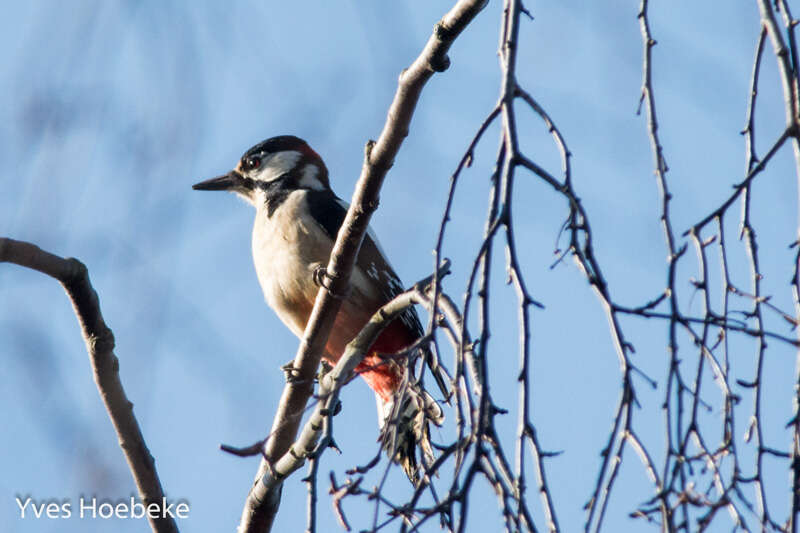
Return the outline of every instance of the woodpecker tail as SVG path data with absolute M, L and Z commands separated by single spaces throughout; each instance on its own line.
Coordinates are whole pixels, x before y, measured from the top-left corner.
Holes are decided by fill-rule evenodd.
M 422 461 L 429 465 L 434 459 L 429 433 L 429 421 L 440 427 L 444 420 L 444 414 L 441 408 L 432 397 L 417 384 L 410 383 L 396 392 L 391 401 L 384 401 L 380 395 L 376 395 L 380 425 L 380 439 L 384 448 L 392 459 L 401 465 L 409 479 L 417 487 L 421 481 L 416 451 L 418 447 Z

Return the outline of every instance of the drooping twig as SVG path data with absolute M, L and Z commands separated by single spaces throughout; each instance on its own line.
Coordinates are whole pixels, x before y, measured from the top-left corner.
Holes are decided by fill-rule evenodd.
M 539 490 L 546 519 L 547 529 L 553 533 L 560 530 L 553 499 L 547 481 L 543 458 L 547 456 L 542 450 L 530 412 L 532 389 L 530 373 L 531 361 L 530 344 L 531 328 L 530 305 L 541 307 L 532 297 L 526 283 L 518 257 L 512 213 L 515 159 L 520 150 L 517 134 L 514 100 L 521 95 L 516 76 L 517 53 L 519 46 L 519 32 L 522 3 L 518 0 L 506 2 L 506 17 L 501 41 L 500 58 L 502 77 L 501 100 L 502 106 L 504 158 L 500 182 L 502 194 L 500 202 L 501 208 L 498 219 L 504 222 L 506 237 L 506 254 L 508 279 L 513 285 L 517 295 L 519 323 L 519 377 L 517 439 L 514 477 L 513 481 L 518 515 L 532 527 L 532 518 L 525 502 L 526 481 L 525 472 L 525 448 L 531 451 L 539 484 Z M 495 436 L 491 441 L 500 466 L 505 463 L 505 458 Z M 544 114 L 545 121 L 549 122 L 557 143 L 562 140 L 558 131 L 552 124 L 548 116 Z M 568 152 L 563 143 L 565 173 L 569 169 Z
M 668 295 L 670 310 L 668 342 L 667 351 L 669 356 L 667 381 L 674 379 L 678 370 L 677 320 L 679 315 L 678 306 L 678 294 L 675 276 L 677 262 L 682 255 L 678 250 L 672 225 L 670 207 L 672 197 L 666 176 L 668 168 L 660 138 L 653 82 L 653 49 L 656 43 L 650 28 L 648 0 L 641 0 L 638 17 L 643 46 L 642 84 L 641 88 L 640 109 L 644 106 L 647 119 L 647 129 L 654 161 L 654 171 L 661 200 L 660 218 L 666 246 L 668 266 L 664 293 Z M 673 447 L 672 417 L 670 395 L 672 388 L 667 386 L 665 403 L 667 407 L 665 431 L 668 448 L 661 477 L 666 480 L 675 455 L 672 451 L 681 447 Z M 669 493 L 665 491 L 662 482 L 654 478 L 655 492 L 658 497 L 662 522 L 669 531 L 673 528 L 674 512 L 668 500 Z M 684 520 L 688 520 L 687 506 L 685 502 L 681 507 Z M 680 413 L 678 413 L 677 435 L 680 440 Z M 683 392 L 679 388 L 678 395 Z

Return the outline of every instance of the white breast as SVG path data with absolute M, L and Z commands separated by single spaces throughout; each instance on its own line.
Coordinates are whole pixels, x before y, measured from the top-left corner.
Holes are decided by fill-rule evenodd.
M 266 208 L 257 209 L 252 238 L 252 249 L 256 272 L 266 300 L 280 318 L 296 335 L 301 336 L 318 290 L 313 281 L 313 273 L 318 266 L 326 264 L 332 247 L 332 242 L 307 213 L 304 199 L 305 191 L 295 191 L 268 217 Z
M 268 218 L 266 207 L 258 208 L 252 236 L 252 249 L 257 275 L 267 302 L 286 326 L 298 337 L 302 337 L 319 288 L 314 282 L 314 272 L 318 267 L 327 265 L 334 242 L 308 212 L 305 196 L 307 191 L 299 190 L 292 193 Z M 358 332 L 375 310 L 385 302 L 381 298 L 382 293 L 376 286 L 377 280 L 355 267 L 350 279 L 350 287 L 335 320 L 335 324 L 326 344 L 327 357 L 334 362 L 338 360 L 346 345 Z

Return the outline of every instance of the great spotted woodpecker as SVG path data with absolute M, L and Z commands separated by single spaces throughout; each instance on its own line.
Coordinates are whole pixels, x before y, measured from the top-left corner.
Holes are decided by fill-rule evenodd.
M 252 252 L 258 278 L 267 302 L 287 327 L 298 337 L 302 337 L 318 291 L 319 273 L 327 265 L 334 242 L 349 206 L 334 194 L 330 186 L 327 169 L 321 157 L 302 139 L 292 136 L 277 136 L 266 140 L 247 150 L 233 170 L 226 174 L 194 185 L 195 190 L 231 190 L 256 208 L 256 213 L 252 236 Z M 414 484 L 419 480 L 416 452 L 418 446 L 426 461 L 432 458 L 428 421 L 440 425 L 443 420 L 442 410 L 428 393 L 412 384 L 401 398 L 397 396 L 403 379 L 404 362 L 390 356 L 406 349 L 424 334 L 415 310 L 410 308 L 384 330 L 356 369 L 376 394 L 381 435 L 387 451 L 394 439 L 396 452 L 393 459 L 401 464 Z M 376 310 L 404 290 L 402 284 L 390 265 L 374 234 L 370 230 L 364 238 L 346 294 L 325 348 L 324 359 L 335 366 L 349 341 L 353 339 Z M 434 374 L 445 395 L 446 387 L 440 374 Z

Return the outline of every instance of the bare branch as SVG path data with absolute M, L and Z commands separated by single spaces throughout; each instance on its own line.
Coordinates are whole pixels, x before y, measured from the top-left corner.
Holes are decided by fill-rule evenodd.
M 359 333 L 347 346 L 341 358 L 334 368 L 320 379 L 319 398 L 315 409 L 297 439 L 283 456 L 272 464 L 272 468 L 263 477 L 262 481 L 269 491 L 279 487 L 283 480 L 303 465 L 307 458 L 317 459 L 333 442 L 331 423 L 331 418 L 337 411 L 337 406 L 340 389 L 351 380 L 355 368 L 360 363 L 370 347 L 385 328 L 398 316 L 409 307 L 418 303 L 425 303 L 422 294 L 430 288 L 433 276 L 421 281 L 409 290 L 402 293 L 376 311 Z M 449 261 L 445 261 L 437 272 L 439 279 L 449 271 Z M 318 444 L 319 438 L 324 433 L 324 439 Z
M 699 232 L 709 223 L 718 217 L 724 214 L 727 210 L 740 195 L 749 185 L 758 174 L 764 170 L 771 159 L 780 149 L 783 145 L 794 133 L 792 129 L 786 129 L 779 137 L 761 160 L 750 169 L 744 180 L 734 186 L 734 193 L 729 196 L 720 206 L 683 233 L 684 237 L 692 232 Z
M 154 460 L 146 444 L 137 420 L 133 412 L 133 405 L 126 395 L 119 376 L 119 361 L 114 352 L 114 335 L 103 320 L 98 297 L 90 282 L 87 268 L 79 260 L 72 258 L 63 258 L 47 252 L 32 244 L 7 238 L 0 238 L 0 262 L 9 262 L 41 272 L 59 281 L 64 288 L 76 314 L 86 346 L 98 391 L 116 431 L 118 439 L 144 505 L 156 504 L 161 509 L 166 500 L 156 469 Z M 171 516 L 163 512 L 154 518 L 148 513 L 148 520 L 153 531 L 159 533 L 173 533 L 178 531 L 177 525 Z

